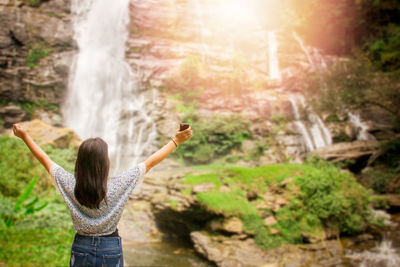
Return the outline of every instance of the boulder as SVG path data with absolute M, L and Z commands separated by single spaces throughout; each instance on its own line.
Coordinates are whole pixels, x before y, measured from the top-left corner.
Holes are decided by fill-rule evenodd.
M 21 108 L 19 106 L 12 104 L 10 104 L 4 107 L 0 107 L 0 116 L 3 120 L 3 126 L 6 128 L 10 128 L 14 123 L 25 120 L 29 118 L 29 114 Z
M 230 218 L 225 218 L 222 220 L 218 218 L 216 219 L 211 220 L 208 224 L 208 228 L 209 228 L 213 231 L 221 231 L 229 233 L 239 234 L 243 233 L 243 224 L 241 220 L 237 217 L 228 217 Z
M 83 140 L 71 129 L 67 128 L 54 127 L 43 122 L 43 121 L 35 119 L 35 120 L 20 123 L 22 126 L 36 142 L 40 145 L 51 145 L 57 148 L 63 149 L 72 146 L 77 149 Z M 12 129 L 9 134 L 13 136 Z

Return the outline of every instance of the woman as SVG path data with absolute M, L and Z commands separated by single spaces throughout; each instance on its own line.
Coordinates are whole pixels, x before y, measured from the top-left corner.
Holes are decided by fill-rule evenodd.
M 44 151 L 36 144 L 25 130 L 19 124 L 13 124 L 13 130 L 15 135 L 23 140 L 33 154 L 52 176 L 70 211 L 76 233 L 71 250 L 70 266 L 123 266 L 123 256 L 121 239 L 118 234 L 117 225 L 121 217 L 123 209 L 133 189 L 148 171 L 164 159 L 179 145 L 190 139 L 192 135 L 191 127 L 183 131 L 177 131 L 175 136 L 163 147 L 143 162 L 117 176 L 108 178 L 109 168 L 108 145 L 100 138 L 89 138 L 80 145 L 76 162 L 74 176 L 52 161 Z

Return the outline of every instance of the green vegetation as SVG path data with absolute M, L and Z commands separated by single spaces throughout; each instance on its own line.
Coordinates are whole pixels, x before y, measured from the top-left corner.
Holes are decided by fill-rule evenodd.
M 44 201 L 40 201 L 36 196 L 30 196 L 34 186 L 37 180 L 37 175 L 28 186 L 22 193 L 18 198 L 12 210 L 7 209 L 5 210 L 10 212 L 0 215 L 8 228 L 14 224 L 16 220 L 22 218 L 27 215 L 32 214 L 43 209 L 43 208 L 47 206 L 48 202 Z
M 6 136 L 0 136 L 0 158 L 2 159 L 0 162 L 0 194 L 4 196 L 17 197 L 28 185 L 34 176 L 38 176 L 38 186 L 34 188 L 34 193 L 39 194 L 44 193 L 48 188 L 52 186 L 48 175 L 45 169 L 40 164 L 31 154 L 29 150 L 23 142 L 17 138 Z M 73 171 L 75 162 L 76 151 L 72 148 L 66 149 L 65 150 L 54 148 L 50 146 L 46 146 L 42 148 L 53 160 L 69 171 Z
M 43 0 L 28 0 L 28 5 L 32 7 L 39 7 Z
M 69 264 L 71 245 L 73 241 L 75 232 L 73 228 L 64 229 L 60 228 L 36 228 L 20 229 L 12 228 L 8 229 L 0 228 L 0 245 L 2 248 L 0 252 L 0 261 L 7 264 L 7 266 L 68 266 Z
M 33 117 L 33 113 L 34 115 L 35 110 L 43 110 L 52 111 L 58 113 L 60 112 L 59 107 L 59 106 L 50 103 L 44 99 L 41 99 L 35 102 L 27 101 L 25 101 L 15 102 L 13 103 L 21 107 L 21 109 L 22 109 L 27 112 L 31 120 Z
M 188 56 L 181 64 L 177 73 L 165 81 L 165 85 L 168 90 L 176 94 L 178 99 L 183 101 L 187 105 L 191 105 L 196 106 L 202 93 L 205 82 L 206 82 L 202 74 L 205 67 L 202 63 L 200 57 L 196 56 Z
M 36 67 L 39 61 L 49 55 L 51 51 L 50 49 L 46 44 L 42 43 L 35 43 L 33 46 L 29 47 L 28 55 L 27 55 L 26 59 L 26 63 L 28 67 L 32 68 Z
M 244 231 L 253 236 L 257 244 L 264 249 L 278 246 L 285 243 L 300 243 L 309 238 L 320 240 L 324 238 L 324 229 L 328 228 L 344 234 L 353 234 L 364 230 L 368 222 L 372 221 L 370 214 L 370 201 L 368 191 L 359 184 L 351 173 L 345 172 L 330 164 L 320 161 L 303 165 L 293 164 L 264 166 L 253 168 L 233 167 L 221 168 L 215 167 L 215 171 L 207 174 L 186 176 L 183 182 L 191 187 L 204 183 L 214 183 L 215 187 L 209 191 L 198 193 L 196 197 L 203 208 L 216 216 L 239 216 L 243 222 Z M 273 197 L 283 198 L 286 204 L 278 209 L 270 208 L 257 208 L 258 203 L 265 202 L 265 197 Z M 269 226 L 265 225 L 263 218 L 269 214 L 276 218 L 277 223 Z M 293 178 L 293 182 L 289 183 L 283 190 L 281 183 L 288 178 Z M 248 196 L 249 192 L 256 192 L 256 198 L 249 200 Z M 224 191 L 219 191 L 223 185 Z M 191 190 L 185 189 L 186 194 Z
M 21 140 L 7 136 L 0 136 L 0 227 L 0 262 L 10 265 L 33 266 L 67 266 L 69 261 L 70 249 L 74 236 L 74 232 L 70 215 L 62 197 L 51 182 L 45 169 L 33 157 L 26 146 Z M 48 146 L 42 147 L 53 160 L 71 172 L 74 166 L 76 151 L 72 148 L 62 150 Z
M 344 61 L 340 61 L 329 67 L 327 71 L 323 73 L 305 73 L 302 82 L 306 90 L 307 98 L 312 102 L 314 107 L 321 111 L 326 111 L 332 114 L 337 114 L 345 110 L 356 110 L 368 107 L 378 107 L 386 111 L 392 116 L 393 126 L 398 128 L 400 120 L 400 96 L 398 93 L 398 84 L 400 80 L 400 76 L 379 72 L 368 62 L 363 60 L 348 60 Z
M 305 37 L 307 43 L 311 44 L 312 46 L 321 48 L 326 52 L 338 55 L 350 55 L 356 53 L 362 52 L 374 66 L 381 70 L 390 72 L 399 70 L 400 62 L 400 23 L 398 19 L 400 15 L 400 6 L 398 0 L 366 0 L 352 1 L 346 0 L 326 1 L 322 2 L 317 0 L 290 0 L 285 3 L 286 7 L 285 14 L 281 14 L 287 24 L 293 29 Z M 319 15 L 324 13 L 324 17 Z M 320 36 L 326 36 L 321 39 Z
M 206 163 L 214 159 L 215 157 L 224 155 L 233 149 L 240 148 L 243 139 L 252 137 L 249 129 L 250 123 L 244 119 L 241 115 L 237 114 L 223 115 L 216 114 L 208 118 L 200 118 L 198 114 L 193 106 L 190 106 L 185 108 L 182 120 L 190 124 L 196 133 L 185 145 L 178 148 L 176 152 L 178 156 L 190 162 L 197 163 Z

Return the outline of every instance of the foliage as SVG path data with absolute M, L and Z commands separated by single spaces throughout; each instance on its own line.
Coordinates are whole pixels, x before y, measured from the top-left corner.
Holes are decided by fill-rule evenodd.
M 0 162 L 0 194 L 7 196 L 11 196 L 15 197 L 19 195 L 32 179 L 32 177 L 39 176 L 39 182 L 38 180 L 39 187 L 34 190 L 38 193 L 50 185 L 46 178 L 46 171 L 40 164 L 31 154 L 29 150 L 23 142 L 19 139 L 7 136 L 0 136 L 0 158 L 2 159 Z
M 13 103 L 19 106 L 19 107 L 28 113 L 30 119 L 32 119 L 34 114 L 35 110 L 42 110 L 52 111 L 58 113 L 60 112 L 58 106 L 54 104 L 52 104 L 43 99 L 41 99 L 35 102 L 27 101 L 25 101 L 15 102 Z
M 389 74 L 378 72 L 366 61 L 361 60 L 353 60 L 339 61 L 335 64 L 329 67 L 327 71 L 323 73 L 308 73 L 304 74 L 303 81 L 307 96 L 317 109 L 331 113 L 339 113 L 344 110 L 354 110 L 373 106 L 378 107 L 390 113 L 393 117 L 393 125 L 398 128 L 400 119 L 400 94 L 398 94 L 400 83 L 400 78 Z
M 202 94 L 203 88 L 205 82 L 203 78 L 202 72 L 205 67 L 203 65 L 199 56 L 188 56 L 181 64 L 177 73 L 165 81 L 165 85 L 171 92 L 175 92 L 179 97 L 185 104 L 195 104 L 198 100 Z
M 398 0 L 360 0 L 358 1 L 348 0 L 326 1 L 310 0 L 290 0 L 286 2 L 284 18 L 284 24 L 303 35 L 307 43 L 311 44 L 312 46 L 321 48 L 327 52 L 341 55 L 349 54 L 357 47 L 363 47 L 363 49 L 376 66 L 385 71 L 391 71 L 398 70 L 400 60 L 399 47 L 400 43 L 399 32 L 399 26 L 400 8 Z M 325 14 L 321 18 L 320 14 Z
M 45 170 L 32 156 L 25 144 L 19 139 L 7 136 L 0 136 L 0 241 L 0 262 L 13 266 L 61 266 L 68 265 L 70 248 L 75 231 L 73 229 L 70 214 L 64 200 L 54 186 L 50 186 L 49 180 L 45 178 L 47 174 Z M 70 170 L 73 164 L 76 153 L 73 148 L 63 150 L 54 148 L 46 145 L 44 149 L 54 161 Z M 7 228 L 6 222 L 11 222 Z
M 39 61 L 47 56 L 51 52 L 50 48 L 48 48 L 46 44 L 42 43 L 35 43 L 34 45 L 30 47 L 28 53 L 26 57 L 26 63 L 28 67 L 32 68 L 36 67 Z M 33 1 L 36 2 L 38 1 Z M 40 0 L 39 3 L 40 5 Z
M 48 202 L 44 201 L 39 201 L 38 197 L 34 196 L 30 196 L 32 192 L 34 186 L 37 180 L 37 175 L 28 186 L 21 194 L 18 198 L 11 212 L 5 216 L 3 218 L 7 227 L 9 227 L 14 224 L 16 220 L 19 220 L 25 216 L 29 215 L 41 210 L 47 206 Z
M 297 211 L 298 215 L 303 216 L 307 214 L 315 215 L 325 226 L 329 222 L 334 224 L 342 233 L 353 233 L 358 232 L 364 229 L 366 225 L 366 219 L 368 216 L 369 195 L 366 189 L 356 182 L 355 178 L 351 173 L 342 171 L 332 165 L 327 163 L 322 165 L 322 167 L 320 162 L 320 166 L 316 171 L 312 172 L 304 173 L 300 176 L 296 177 L 296 183 L 300 186 L 301 194 L 297 197 L 303 204 L 295 204 L 292 208 Z
M 371 187 L 375 192 L 383 194 L 388 192 L 388 186 L 393 179 L 396 178 L 396 173 L 394 169 L 387 168 L 383 169 L 367 169 L 363 175 L 364 179 L 367 180 L 367 185 Z
M 34 7 L 39 7 L 40 5 L 43 1 L 44 0 L 25 0 L 25 2 L 27 2 L 29 6 Z
M 182 120 L 190 124 L 195 133 L 191 139 L 182 146 L 177 149 L 177 155 L 186 160 L 196 163 L 205 163 L 210 161 L 216 156 L 224 155 L 234 148 L 240 148 L 243 139 L 249 138 L 251 135 L 249 128 L 250 124 L 241 115 L 235 114 L 225 115 L 215 114 L 209 118 L 200 118 L 193 107 L 191 108 L 183 115 Z
M 249 168 L 234 166 L 222 168 L 215 167 L 210 173 L 198 175 L 187 175 L 182 183 L 189 184 L 190 188 L 203 183 L 211 183 L 215 185 L 213 189 L 196 194 L 197 199 L 204 209 L 218 216 L 222 215 L 226 217 L 235 216 L 241 218 L 245 232 L 254 236 L 255 242 L 261 247 L 266 249 L 286 243 L 302 243 L 305 237 L 321 239 L 324 235 L 323 228 L 334 227 L 338 232 L 350 234 L 362 231 L 370 219 L 369 195 L 367 190 L 357 183 L 352 173 L 344 172 L 332 165 L 320 160 L 310 160 L 306 165 L 296 164 L 274 165 Z M 287 185 L 281 194 L 287 201 L 286 205 L 275 212 L 267 209 L 263 211 L 257 209 L 257 204 L 264 201 L 262 197 L 272 192 L 285 178 L 294 178 L 293 182 Z M 265 226 L 262 213 L 270 213 L 277 219 L 277 223 L 271 226 Z M 258 193 L 258 197 L 251 201 L 247 198 L 247 194 L 254 190 Z M 229 191 L 220 191 L 221 186 L 228 187 Z M 272 229 L 278 230 L 278 234 L 271 234 Z
M 35 194 L 43 193 L 46 190 L 51 186 L 50 179 L 47 179 L 48 175 L 47 172 L 41 164 L 35 159 L 26 146 L 21 140 L 13 137 L 5 136 L 0 136 L 0 158 L 2 159 L 0 162 L 0 195 L 15 197 L 19 195 L 32 179 L 32 177 L 39 176 L 38 185 L 34 190 Z M 48 153 L 49 157 L 69 171 L 73 171 L 74 167 L 76 151 L 72 148 L 66 149 L 59 149 L 48 146 L 43 147 L 44 151 Z
M 365 48 L 367 54 L 373 61 L 376 66 L 385 71 L 399 70 L 400 66 L 400 25 L 393 24 L 389 24 L 383 31 L 382 38 L 372 40 L 366 43 Z

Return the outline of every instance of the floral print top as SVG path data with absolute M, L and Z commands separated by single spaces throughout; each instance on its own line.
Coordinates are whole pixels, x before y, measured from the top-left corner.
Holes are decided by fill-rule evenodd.
M 56 163 L 52 163 L 50 170 L 50 174 L 54 178 L 56 185 L 64 199 L 70 211 L 76 233 L 87 236 L 98 236 L 110 234 L 114 232 L 120 219 L 125 205 L 131 193 L 136 186 L 142 182 L 146 169 L 144 161 L 136 166 L 114 177 L 109 177 L 107 183 L 107 205 L 103 199 L 100 205 L 99 209 L 91 209 L 80 204 L 76 199 L 74 195 L 75 179 L 74 175 L 65 170 Z

